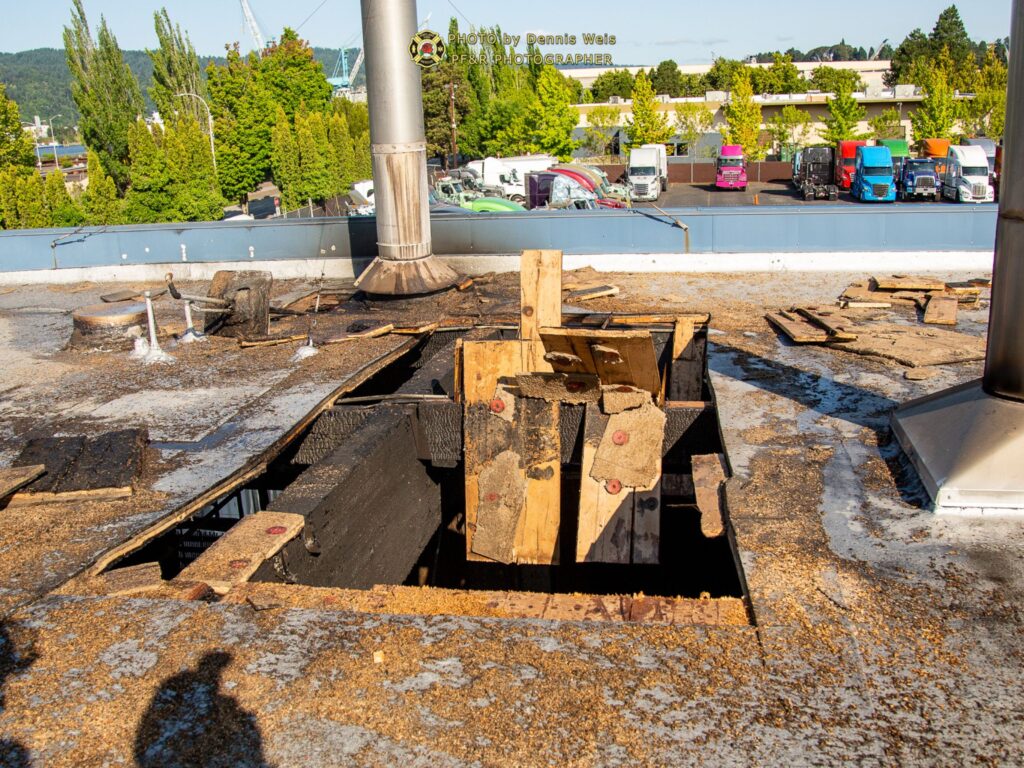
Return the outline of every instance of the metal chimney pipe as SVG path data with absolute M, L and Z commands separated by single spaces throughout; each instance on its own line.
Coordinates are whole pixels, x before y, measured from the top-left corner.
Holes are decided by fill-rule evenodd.
M 1019 321 L 1024 304 L 1024 182 L 1024 62 L 1024 0 L 1013 0 L 1010 61 L 1001 196 L 997 229 L 986 365 L 984 378 L 913 400 L 897 408 L 891 419 L 892 430 L 932 498 L 936 513 L 963 515 L 993 514 L 1018 516 L 1024 514 L 1024 325 Z
M 368 293 L 398 295 L 426 293 L 453 286 L 459 278 L 454 271 L 431 253 L 431 242 L 425 140 L 419 67 L 412 60 L 409 48 L 417 29 L 415 0 L 361 0 L 363 39 L 366 71 L 378 244 L 378 256 L 360 276 L 355 285 Z
M 1000 184 L 1000 197 L 990 311 L 986 362 L 983 384 L 984 391 L 996 396 L 1024 401 L 1024 262 L 1024 49 L 1024 3 L 1018 0 L 1013 3 L 1010 40 L 1013 54 L 1009 57 L 1009 72 L 1006 121 L 1004 135 L 1011 138 L 1004 143 Z

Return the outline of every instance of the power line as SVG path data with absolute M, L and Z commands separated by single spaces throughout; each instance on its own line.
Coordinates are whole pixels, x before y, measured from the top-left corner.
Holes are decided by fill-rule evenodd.
M 323 0 L 295 29 L 297 33 L 329 0 Z
M 462 17 L 471 28 L 475 28 L 473 24 L 460 9 L 456 6 L 452 0 L 448 0 L 448 4 Z

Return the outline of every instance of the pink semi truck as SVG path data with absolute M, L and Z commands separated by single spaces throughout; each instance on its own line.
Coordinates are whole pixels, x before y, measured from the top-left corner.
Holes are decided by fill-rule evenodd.
M 716 163 L 716 188 L 746 190 L 748 182 L 746 163 L 743 154 L 743 148 L 739 145 L 722 145 Z

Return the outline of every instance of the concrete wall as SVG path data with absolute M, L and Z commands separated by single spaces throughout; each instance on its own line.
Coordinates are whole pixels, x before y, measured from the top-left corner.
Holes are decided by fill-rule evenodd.
M 319 272 L 319 266 L 340 259 L 358 267 L 376 254 L 375 220 L 370 216 L 350 219 L 334 218 L 109 227 L 78 230 L 24 230 L 0 232 L 0 274 L 36 270 L 163 265 L 186 274 L 193 265 L 227 262 L 261 268 L 268 262 Z M 895 252 L 992 252 L 997 210 L 995 205 L 854 206 L 825 204 L 812 206 L 673 209 L 669 213 L 689 227 L 689 253 L 720 254 Z M 524 248 L 556 248 L 575 255 L 626 254 L 680 254 L 688 252 L 683 232 L 673 221 L 649 209 L 614 210 L 435 215 L 430 222 L 435 254 L 472 256 L 517 253 Z

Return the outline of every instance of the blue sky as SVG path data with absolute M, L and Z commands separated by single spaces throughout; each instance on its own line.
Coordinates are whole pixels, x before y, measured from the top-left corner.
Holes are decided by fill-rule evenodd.
M 578 45 L 572 51 L 610 53 L 615 64 L 653 64 L 670 57 L 681 63 L 702 63 L 718 55 L 736 58 L 755 52 L 794 47 L 804 50 L 845 38 L 848 43 L 869 48 L 887 37 L 895 46 L 916 26 L 928 31 L 951 0 L 865 0 L 854 3 L 825 0 L 730 0 L 728 13 L 713 14 L 711 2 L 692 0 L 589 0 L 585 2 L 498 2 L 491 0 L 418 0 L 418 17 L 430 17 L 430 27 L 445 33 L 450 16 L 481 26 L 500 25 L 505 31 L 524 36 L 529 32 L 555 34 L 608 33 L 617 37 L 615 46 L 589 47 Z M 154 47 L 153 11 L 166 6 L 172 19 L 188 31 L 198 53 L 221 54 L 225 42 L 240 40 L 244 49 L 250 46 L 238 0 L 84 0 L 87 14 L 94 25 L 104 15 L 123 48 Z M 300 34 L 315 45 L 334 48 L 359 42 L 359 0 L 249 0 L 266 36 L 276 36 L 284 26 L 301 26 Z M 41 47 L 61 47 L 61 27 L 69 22 L 70 0 L 3 1 L 3 20 L 0 26 L 0 51 L 9 52 Z M 1011 0 L 962 0 L 957 4 L 971 38 L 990 40 L 1008 35 Z M 564 52 L 571 49 L 546 47 L 544 52 Z

